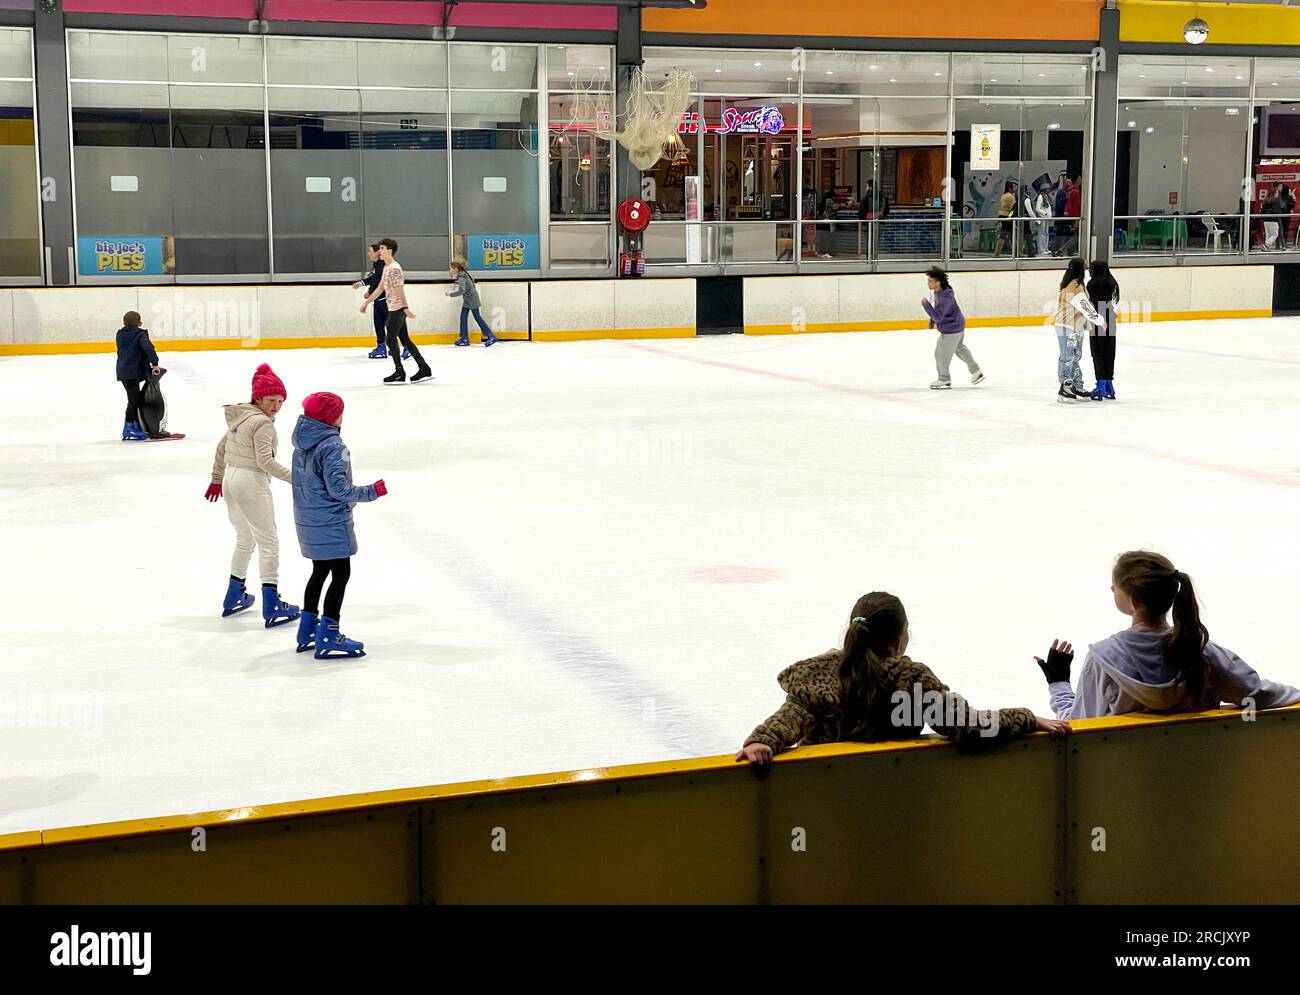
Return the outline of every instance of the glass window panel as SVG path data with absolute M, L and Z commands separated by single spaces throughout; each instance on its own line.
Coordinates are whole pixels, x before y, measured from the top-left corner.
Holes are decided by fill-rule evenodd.
M 715 51 L 647 48 L 643 71 L 651 81 L 662 82 L 674 68 L 686 71 L 694 76 L 694 91 L 707 94 L 734 95 L 738 93 L 798 95 L 798 73 L 792 63 L 792 57 L 787 50 L 721 50 Z
M 274 256 L 276 273 L 350 273 L 363 268 L 365 243 L 361 201 L 361 131 L 360 98 L 357 90 L 273 88 L 269 91 L 272 199 L 274 223 Z
M 167 84 L 75 83 L 70 86 L 73 135 L 73 166 L 77 234 L 79 238 L 139 236 L 164 237 L 174 233 L 168 89 Z M 131 177 L 131 183 L 114 183 L 113 177 Z
M 171 110 L 173 218 L 176 275 L 269 274 L 262 88 L 171 86 Z
M 362 196 L 366 245 L 389 235 L 399 241 L 399 258 L 407 273 L 446 271 L 450 258 L 447 206 L 447 91 L 391 90 L 362 90 Z
M 363 41 L 357 43 L 360 82 L 362 86 L 407 87 L 431 87 L 445 89 L 447 84 L 446 44 L 431 42 L 395 42 Z
M 41 274 L 39 203 L 39 193 L 37 176 L 32 82 L 0 82 L 0 106 L 5 108 L 0 124 L 0 277 L 33 277 Z M 0 30 L 0 42 L 7 32 Z
M 33 74 L 31 40 L 31 31 L 24 29 L 12 29 L 0 28 L 0 77 L 31 79 Z
M 1300 245 L 1300 218 L 1297 214 L 1296 200 L 1300 193 L 1300 101 L 1271 100 L 1257 105 L 1251 121 L 1254 154 L 1251 166 L 1253 197 L 1251 202 L 1250 243 L 1252 250 L 1296 250 Z
M 272 84 L 358 86 L 359 80 L 357 42 L 347 40 L 284 38 L 268 37 L 266 41 L 268 81 Z
M 804 82 L 804 94 L 873 94 L 887 96 L 946 95 L 949 90 L 949 67 L 947 54 L 925 53 L 894 53 L 817 52 L 806 55 L 807 70 Z
M 452 95 L 453 128 L 452 137 L 453 152 L 455 252 L 464 252 L 472 269 L 482 268 L 482 261 L 469 251 L 473 236 L 517 235 L 530 244 L 536 257 L 539 231 L 538 204 L 539 197 L 538 178 L 537 95 L 532 93 L 454 91 Z
M 594 135 L 595 119 L 582 119 L 575 111 L 574 95 L 562 94 L 549 98 L 550 141 L 549 145 L 550 215 L 553 220 L 608 220 L 610 211 L 611 186 L 611 143 Z
M 124 33 L 73 30 L 67 32 L 69 74 L 71 79 L 106 79 L 164 81 L 168 79 L 167 38 L 163 35 L 134 32 Z
M 570 46 L 549 46 L 547 50 L 547 71 L 549 88 L 554 91 L 569 89 L 580 86 L 602 91 L 613 92 L 613 51 L 607 46 L 596 46 L 574 45 Z
M 470 44 L 452 44 L 450 48 L 452 87 L 495 90 L 504 89 L 536 89 L 538 49 L 534 46 Z
M 261 83 L 263 78 L 263 39 L 259 36 L 172 35 L 167 37 L 169 79 L 173 82 L 229 83 Z
M 1090 58 L 1083 56 L 998 54 L 957 54 L 953 59 L 954 89 L 955 95 L 1008 96 L 1088 96 L 1091 92 Z
M 1300 98 L 1300 60 L 1292 59 L 1257 59 L 1256 64 L 1256 99 L 1265 100 L 1290 99 Z
M 1073 182 L 1081 175 L 1087 156 L 1090 101 L 1081 98 L 1056 100 L 1038 98 L 1018 101 L 959 99 L 954 108 L 955 127 L 952 162 L 955 218 L 960 218 L 960 227 L 953 230 L 962 257 L 1011 255 L 1033 257 L 1052 251 L 1076 251 L 1081 221 L 1066 216 L 1067 178 Z M 976 125 L 1000 125 L 1000 164 L 997 170 L 972 170 L 971 128 Z M 1049 221 L 1042 223 L 1032 211 L 1047 210 Z M 1086 215 L 1086 178 L 1080 209 Z
M 1119 62 L 1119 98 L 1166 97 L 1208 97 L 1241 98 L 1249 96 L 1250 62 L 1248 58 L 1165 57 L 1144 55 L 1138 56 L 1121 55 Z

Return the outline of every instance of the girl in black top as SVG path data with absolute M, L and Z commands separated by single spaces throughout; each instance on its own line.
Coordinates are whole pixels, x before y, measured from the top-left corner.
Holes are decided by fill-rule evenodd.
M 1119 300 L 1119 287 L 1106 262 L 1094 261 L 1089 266 L 1089 279 L 1086 288 L 1090 301 L 1097 312 L 1106 322 L 1104 326 L 1091 326 L 1089 332 L 1089 344 L 1097 384 L 1090 396 L 1092 400 L 1116 399 L 1113 384 L 1116 343 L 1116 306 Z

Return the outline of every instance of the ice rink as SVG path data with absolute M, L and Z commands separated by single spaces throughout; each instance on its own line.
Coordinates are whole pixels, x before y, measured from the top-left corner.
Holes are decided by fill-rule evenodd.
M 1297 601 L 1297 427 L 1300 318 L 1122 326 L 1113 403 L 1056 404 L 1056 340 L 1047 328 L 972 329 L 966 338 L 989 378 L 974 388 L 958 363 L 952 392 L 932 392 L 934 333 L 910 332 L 502 345 L 491 350 L 427 347 L 435 382 L 385 388 L 386 363 L 364 359 L 365 349 L 162 353 L 172 429 L 190 437 L 172 443 L 120 443 L 123 401 L 111 354 L 0 359 L 0 490 L 4 511 L 4 661 L 0 686 L 0 833 L 376 790 L 732 751 L 783 699 L 774 677 L 785 665 L 838 644 L 857 596 L 881 588 L 903 598 L 913 626 L 910 652 L 979 707 L 1025 705 L 1048 714 L 1047 691 L 1033 659 L 1056 635 L 1087 645 L 1127 625 L 1110 602 L 1109 565 L 1127 547 L 1156 547 L 1195 578 L 1210 634 L 1273 679 L 1300 684 L 1292 633 Z M 254 366 L 269 360 L 291 393 L 278 422 L 281 461 L 290 462 L 292 429 L 306 393 L 331 389 L 347 401 L 343 427 L 358 484 L 384 477 L 391 495 L 354 511 L 359 543 L 342 629 L 367 644 L 365 659 L 323 662 L 293 652 L 294 626 L 263 629 L 255 559 L 249 580 L 259 605 L 241 616 L 219 617 L 234 537 L 223 506 L 203 502 L 225 403 L 246 400 Z M 299 605 L 308 570 L 294 535 L 290 487 L 273 480 L 280 529 L 282 595 Z

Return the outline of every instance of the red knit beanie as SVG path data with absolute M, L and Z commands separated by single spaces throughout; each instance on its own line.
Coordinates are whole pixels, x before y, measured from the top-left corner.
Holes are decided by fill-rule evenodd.
M 328 425 L 333 425 L 342 414 L 344 409 L 344 403 L 341 397 L 335 394 L 327 392 L 318 392 L 307 396 L 303 402 L 304 413 L 309 417 Z
M 281 379 L 276 375 L 268 364 L 263 363 L 257 367 L 252 380 L 252 393 L 251 398 L 254 402 L 264 397 L 271 396 L 279 396 L 287 399 L 287 391 Z

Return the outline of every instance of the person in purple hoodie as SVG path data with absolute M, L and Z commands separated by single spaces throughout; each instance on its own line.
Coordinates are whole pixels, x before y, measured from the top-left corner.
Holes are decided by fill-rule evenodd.
M 965 363 L 971 375 L 971 384 L 980 384 L 985 377 L 973 355 L 964 344 L 965 319 L 957 303 L 946 272 L 937 266 L 929 268 L 926 274 L 930 291 L 934 294 L 933 302 L 924 298 L 921 303 L 930 319 L 930 328 L 938 328 L 940 335 L 935 351 L 938 379 L 930 384 L 931 390 L 951 389 L 950 365 L 955 354 Z
M 1116 609 L 1133 620 L 1129 628 L 1091 645 L 1083 668 L 1072 688 L 1070 681 L 1071 644 L 1054 640 L 1047 661 L 1036 658 L 1048 682 L 1052 708 L 1058 719 L 1068 720 L 1112 716 L 1135 712 L 1163 712 L 1216 709 L 1223 703 L 1266 710 L 1300 703 L 1300 689 L 1265 679 L 1233 652 L 1210 640 L 1201 618 L 1191 579 L 1160 554 L 1144 550 L 1121 553 L 1112 572 L 1112 590 Z

